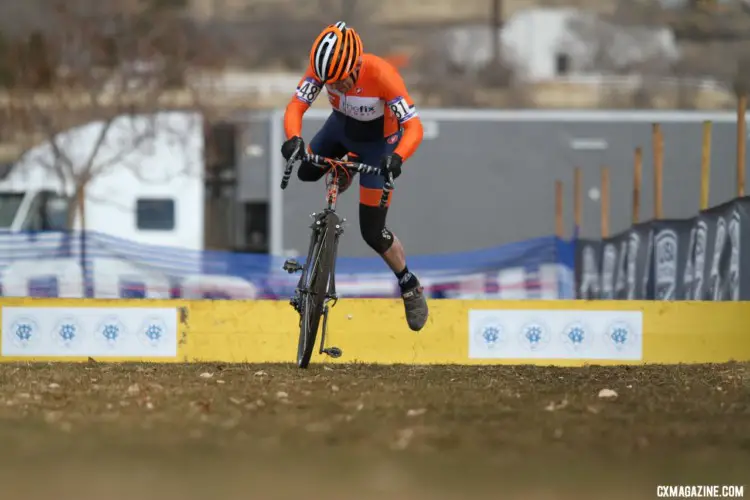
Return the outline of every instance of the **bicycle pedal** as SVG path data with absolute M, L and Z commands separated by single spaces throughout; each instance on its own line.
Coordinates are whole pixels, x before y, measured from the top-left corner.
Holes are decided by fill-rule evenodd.
M 342 350 L 336 347 L 331 347 L 323 350 L 323 354 L 324 353 L 333 358 L 339 358 L 342 354 Z
M 287 271 L 290 274 L 292 274 L 299 271 L 303 269 L 303 267 L 299 264 L 297 260 L 293 259 L 289 259 L 287 260 L 286 260 L 283 266 L 283 270 Z

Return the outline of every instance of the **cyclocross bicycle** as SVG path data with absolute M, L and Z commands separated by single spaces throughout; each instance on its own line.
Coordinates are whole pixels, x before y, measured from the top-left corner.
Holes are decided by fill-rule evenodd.
M 295 259 L 287 259 L 282 268 L 291 274 L 302 270 L 302 274 L 290 303 L 300 315 L 300 329 L 297 353 L 297 364 L 299 368 L 307 368 L 312 354 L 321 317 L 323 318 L 319 353 L 328 355 L 334 358 L 341 357 L 342 351 L 337 347 L 325 348 L 325 339 L 329 306 L 333 307 L 338 299 L 335 287 L 335 267 L 339 237 L 344 233 L 343 224 L 347 219 L 340 219 L 336 211 L 336 206 L 342 175 L 350 182 L 353 173 L 383 175 L 383 171 L 379 168 L 356 162 L 339 160 L 317 155 L 307 154 L 300 159 L 326 171 L 326 196 L 327 206 L 319 213 L 312 213 L 313 222 L 310 227 L 312 230 L 307 257 L 304 265 L 300 265 Z M 390 172 L 386 178 L 379 206 L 385 208 L 390 193 L 393 188 L 393 179 Z M 287 162 L 280 188 L 285 189 L 291 176 L 294 160 Z

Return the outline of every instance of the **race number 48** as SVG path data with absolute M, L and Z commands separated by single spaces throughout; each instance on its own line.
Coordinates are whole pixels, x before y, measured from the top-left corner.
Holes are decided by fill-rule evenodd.
M 308 78 L 297 88 L 297 92 L 296 94 L 298 98 L 308 104 L 312 104 L 312 103 L 317 97 L 321 89 L 321 87 L 314 81 Z

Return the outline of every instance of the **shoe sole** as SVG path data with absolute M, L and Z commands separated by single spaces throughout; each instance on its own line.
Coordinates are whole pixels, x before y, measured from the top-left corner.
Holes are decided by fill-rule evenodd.
M 421 303 L 417 306 L 417 310 L 412 310 L 410 315 L 419 315 L 419 318 L 409 318 L 410 314 L 409 309 L 405 303 L 405 313 L 407 320 L 408 325 L 412 331 L 419 331 L 423 328 L 426 323 L 429 316 L 429 310 L 426 304 L 426 301 L 422 297 Z M 422 311 L 424 311 L 424 315 L 422 318 Z

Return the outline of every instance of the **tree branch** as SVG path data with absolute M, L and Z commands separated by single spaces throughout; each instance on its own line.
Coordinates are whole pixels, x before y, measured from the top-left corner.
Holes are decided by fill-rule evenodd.
M 19 48 L 18 57 L 9 58 L 9 71 L 14 77 L 13 87 L 8 91 L 9 105 L 13 111 L 22 113 L 23 133 L 29 136 L 41 135 L 48 144 L 49 157 L 45 157 L 44 148 L 38 149 L 34 160 L 59 178 L 66 193 L 72 184 L 76 196 L 81 196 L 89 182 L 116 169 L 125 169 L 147 182 L 167 182 L 176 175 L 183 175 L 190 169 L 185 165 L 168 170 L 143 172 L 141 158 L 149 153 L 148 148 L 163 138 L 186 133 L 156 118 L 179 102 L 182 109 L 202 111 L 208 109 L 183 75 L 199 61 L 216 59 L 206 51 L 213 45 L 209 40 L 199 40 L 195 33 L 187 34 L 188 27 L 176 11 L 165 8 L 153 8 L 143 13 L 131 10 L 120 0 L 86 5 L 79 2 L 57 2 L 46 12 L 46 25 L 36 43 L 34 53 Z M 54 75 L 41 87 L 41 73 Z M 23 48 L 25 42 L 19 41 L 16 46 Z

